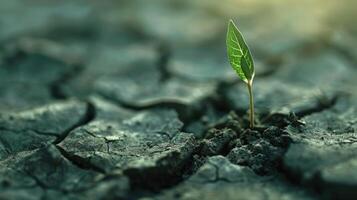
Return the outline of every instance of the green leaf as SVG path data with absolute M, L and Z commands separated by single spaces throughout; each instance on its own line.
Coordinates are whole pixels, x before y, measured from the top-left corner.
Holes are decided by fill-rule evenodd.
M 232 20 L 230 20 L 228 26 L 227 36 L 226 40 L 227 50 L 229 61 L 232 67 L 243 81 L 247 83 L 253 79 L 255 73 L 254 69 L 254 65 L 252 57 L 248 47 L 244 40 L 243 36 L 242 35 Z

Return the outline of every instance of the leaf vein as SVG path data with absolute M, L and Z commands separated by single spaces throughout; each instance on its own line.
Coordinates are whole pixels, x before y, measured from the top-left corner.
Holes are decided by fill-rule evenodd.
M 243 54 L 243 53 L 240 43 L 239 45 L 239 41 L 235 33 L 233 32 L 235 31 L 232 32 L 234 37 L 235 37 L 235 42 L 233 39 L 232 41 L 236 43 L 238 46 L 241 53 Z

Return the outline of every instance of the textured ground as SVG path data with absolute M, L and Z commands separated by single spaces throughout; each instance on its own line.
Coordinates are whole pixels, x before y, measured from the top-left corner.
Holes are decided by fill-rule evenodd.
M 45 199 L 114 199 L 168 200 L 173 199 L 191 200 L 202 199 L 252 200 L 343 199 L 357 199 L 357 33 L 354 9 L 357 5 L 353 0 L 337 2 L 325 1 L 239 1 L 191 0 L 115 1 L 99 2 L 75 1 L 13 1 L 0 2 L 0 200 Z M 227 62 L 225 47 L 225 32 L 228 17 L 235 19 L 250 45 L 255 59 L 257 73 L 254 85 L 257 128 L 249 131 L 247 117 L 248 100 L 246 87 L 240 82 Z

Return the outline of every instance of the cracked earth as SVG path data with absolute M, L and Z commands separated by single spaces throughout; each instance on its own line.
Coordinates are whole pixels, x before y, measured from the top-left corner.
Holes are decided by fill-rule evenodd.
M 344 199 L 356 199 L 357 193 L 357 69 L 357 32 L 350 7 L 355 7 L 357 3 L 347 0 L 344 6 L 334 3 L 315 3 L 304 1 L 293 8 L 285 0 L 279 4 L 258 2 L 210 1 L 171 1 L 155 0 L 150 3 L 141 0 L 129 1 L 87 2 L 83 1 L 43 2 L 17 1 L 1 2 L 0 22 L 0 200 L 39 199 L 138 199 L 145 200 L 248 199 L 287 199 L 291 200 Z M 253 130 L 248 129 L 248 99 L 245 85 L 239 81 L 227 61 L 224 43 L 227 17 L 236 18 L 255 56 L 257 74 L 254 83 L 257 127 Z M 323 13 L 313 12 L 316 7 L 322 7 Z M 302 29 L 293 28 L 291 23 Z

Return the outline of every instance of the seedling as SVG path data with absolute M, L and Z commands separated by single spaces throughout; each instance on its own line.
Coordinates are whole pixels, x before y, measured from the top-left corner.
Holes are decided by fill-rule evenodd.
M 248 89 L 249 97 L 249 110 L 250 128 L 254 128 L 254 108 L 253 93 L 252 89 L 254 76 L 255 75 L 253 59 L 251 55 L 250 51 L 242 35 L 232 20 L 230 20 L 228 26 L 227 36 L 226 40 L 227 50 L 229 61 L 232 67 L 235 71 L 240 79 L 246 83 Z

